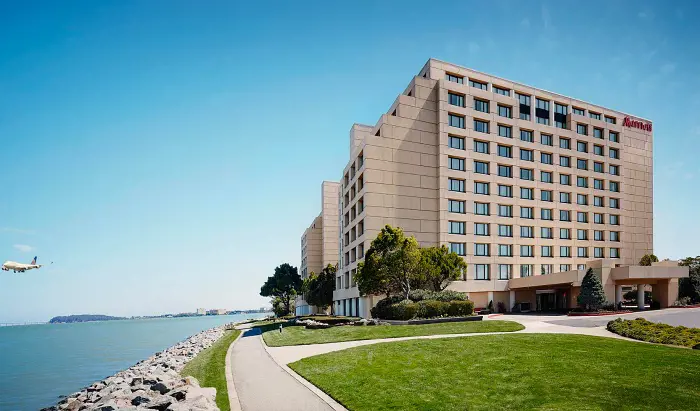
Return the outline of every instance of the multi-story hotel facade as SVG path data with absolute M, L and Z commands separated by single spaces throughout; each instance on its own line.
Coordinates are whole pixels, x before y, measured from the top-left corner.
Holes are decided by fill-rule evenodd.
M 337 314 L 366 316 L 381 296 L 360 297 L 354 278 L 357 266 L 379 231 L 386 225 L 398 226 L 424 246 L 444 245 L 465 258 L 469 269 L 449 288 L 466 293 L 478 308 L 500 303 L 509 310 L 517 304 L 526 304 L 535 310 L 573 307 L 584 272 L 590 266 L 601 277 L 610 301 L 620 301 L 622 285 L 652 285 L 656 298 L 666 306 L 675 300 L 677 278 L 688 270 L 676 267 L 631 267 L 653 249 L 653 134 L 652 123 L 648 120 L 441 61 L 430 59 L 374 126 L 354 124 L 350 132 L 350 156 L 339 185 L 339 267 L 333 304 Z

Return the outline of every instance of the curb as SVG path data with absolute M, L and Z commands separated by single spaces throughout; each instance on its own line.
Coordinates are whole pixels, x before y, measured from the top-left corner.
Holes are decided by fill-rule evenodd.
M 241 332 L 232 343 L 228 347 L 225 359 L 226 375 L 226 379 L 229 401 L 231 411 L 240 411 L 242 410 L 236 389 L 233 378 L 231 363 L 231 356 L 233 347 L 236 342 L 240 339 L 243 334 L 243 330 L 237 330 Z
M 614 312 L 596 313 L 590 312 L 592 313 L 587 313 L 583 312 L 579 313 L 568 313 L 567 316 L 572 317 L 595 317 L 604 316 L 617 315 L 632 314 L 636 312 L 632 311 L 620 311 L 618 312 Z M 646 310 L 644 311 L 648 311 L 650 310 Z

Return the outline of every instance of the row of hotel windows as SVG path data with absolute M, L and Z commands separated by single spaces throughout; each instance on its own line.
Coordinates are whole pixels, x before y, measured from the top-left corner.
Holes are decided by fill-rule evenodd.
M 449 211 L 464 214 L 465 200 L 449 200 Z M 534 189 L 521 187 L 520 190 L 520 198 L 526 200 L 535 200 L 534 195 Z M 503 185 L 499 185 L 499 197 L 513 198 L 512 186 Z M 588 194 L 576 193 L 576 204 L 586 206 L 590 205 Z M 553 190 L 540 190 L 540 201 L 553 202 Z M 568 192 L 559 192 L 559 202 L 565 204 L 572 204 L 572 193 Z M 608 207 L 614 209 L 620 209 L 620 198 L 608 197 Z M 599 196 L 593 196 L 593 207 L 605 207 L 605 197 Z M 479 204 L 486 204 L 484 203 L 476 203 Z
M 491 264 L 475 264 L 474 277 L 475 280 L 491 280 Z M 513 264 L 497 264 L 497 280 L 508 280 L 513 278 Z M 522 264 L 519 269 L 520 277 L 529 277 L 535 275 L 533 264 Z M 540 274 L 544 275 L 554 273 L 554 264 L 542 264 Z M 566 272 L 572 270 L 572 264 L 559 264 L 559 272 Z M 585 270 L 586 266 L 585 264 L 577 264 L 577 270 Z M 619 253 L 619 249 L 615 249 Z
M 448 144 L 450 148 L 461 150 L 466 150 L 465 138 L 453 135 L 448 135 Z M 485 154 L 490 154 L 490 143 L 482 140 L 474 139 L 474 151 Z M 512 152 L 513 146 L 500 144 L 497 144 L 498 148 L 498 155 L 500 156 L 512 158 Z M 521 158 L 525 160 L 534 161 L 532 155 L 535 150 L 520 148 Z M 605 156 L 605 146 L 594 144 L 592 154 L 600 156 Z M 554 154 L 542 151 L 542 163 L 549 164 L 553 164 L 552 159 Z M 583 153 L 588 153 L 588 142 L 577 141 L 577 151 Z M 610 147 L 608 150 L 609 157 L 613 159 L 620 159 L 620 154 L 619 149 Z M 532 132 L 521 130 L 521 140 L 532 142 Z M 570 139 L 566 138 L 560 138 L 560 148 L 570 149 Z M 542 143 L 551 146 L 551 136 L 547 135 L 542 135 Z M 566 165 L 560 164 L 563 166 L 570 167 L 570 156 L 560 155 L 560 159 L 565 158 L 568 160 Z M 523 158 L 523 151 L 531 154 L 530 158 Z M 544 157 L 547 156 L 548 162 Z M 509 127 L 504 130 L 510 130 Z M 506 137 L 510 137 L 509 133 Z
M 536 97 L 536 106 L 535 115 L 538 124 L 550 125 L 550 101 L 542 99 Z M 525 120 L 531 120 L 531 96 L 521 93 L 515 92 L 515 97 L 518 101 L 520 112 L 519 118 Z M 554 102 L 554 123 L 556 127 L 562 128 L 566 128 L 566 117 L 568 114 L 568 105 Z M 450 92 L 449 103 L 464 107 L 464 96 Z M 469 79 L 469 86 L 486 91 L 488 90 L 488 84 L 477 80 Z M 492 85 L 493 92 L 502 95 L 510 97 L 512 93 L 510 89 Z M 446 73 L 446 80 L 464 85 L 464 77 L 448 73 Z M 585 116 L 586 110 L 578 107 L 572 106 L 572 112 L 576 115 Z M 600 113 L 589 111 L 589 117 L 600 121 L 602 117 Z M 604 116 L 604 121 L 612 124 L 616 124 L 616 118 L 611 116 Z
M 485 203 L 475 202 L 475 206 L 474 215 L 490 216 L 490 203 Z M 513 216 L 513 205 L 498 204 L 498 216 L 512 218 Z M 534 219 L 534 207 L 524 206 L 520 206 L 520 218 L 529 219 Z M 464 213 L 464 203 L 460 200 L 449 200 L 450 206 L 450 212 L 455 212 Z M 554 221 L 553 217 L 554 209 L 541 208 L 541 219 L 547 221 Z M 559 210 L 559 221 L 572 222 L 572 210 Z M 576 211 L 576 221 L 580 223 L 589 223 L 589 212 Z M 604 214 L 600 213 L 593 213 L 593 224 L 605 224 Z M 620 225 L 620 216 L 616 214 L 609 214 L 609 225 Z M 464 234 L 464 232 L 455 232 L 455 234 Z M 462 203 L 455 206 L 453 203 Z M 462 211 L 452 211 L 456 209 Z
M 474 256 L 483 256 L 487 257 L 491 256 L 490 248 L 491 244 L 485 243 L 475 243 Z M 513 245 L 507 244 L 497 244 L 498 251 L 497 256 L 502 257 L 513 257 Z M 520 257 L 534 257 L 534 245 L 520 245 Z M 547 258 L 554 258 L 554 246 L 546 245 L 541 247 L 540 257 Z M 465 243 L 450 243 L 450 250 L 464 257 Z M 559 257 L 564 258 L 572 258 L 571 250 L 572 246 L 559 246 Z M 589 258 L 589 247 L 577 247 L 577 258 Z M 594 251 L 593 258 L 605 258 L 605 247 L 593 247 Z M 609 251 L 610 258 L 619 258 L 619 248 L 610 248 Z
M 453 170 L 460 171 L 466 171 L 464 158 L 448 156 L 448 167 Z M 490 163 L 482 161 L 475 160 L 473 169 L 474 173 L 489 175 Z M 498 176 L 512 178 L 512 165 L 498 164 Z M 526 180 L 533 180 L 534 170 L 529 168 L 520 167 L 520 178 Z M 552 183 L 553 172 L 549 171 L 541 171 L 541 182 Z M 520 149 L 520 159 L 526 161 L 532 161 L 533 152 L 529 150 L 524 150 Z M 577 159 L 577 169 L 584 170 L 588 170 L 588 161 L 584 159 Z M 605 167 L 604 163 L 594 162 L 593 172 L 605 173 Z M 570 185 L 571 175 L 560 173 L 560 178 L 561 184 Z M 619 166 L 610 164 L 609 169 L 609 174 L 619 176 Z M 577 180 L 580 187 L 587 187 L 588 177 L 579 176 Z M 542 163 L 551 164 L 551 154 L 542 153 Z M 570 167 L 570 158 L 566 157 L 560 156 L 560 164 L 566 164 L 565 167 Z M 603 187 L 603 182 L 599 184 Z M 604 180 L 597 180 L 602 182 Z
M 449 221 L 448 234 L 465 235 L 465 222 L 455 221 Z M 474 223 L 474 236 L 491 236 L 490 223 L 477 223 Z M 498 224 L 498 236 L 512 238 L 513 236 L 513 225 Z M 531 226 L 520 226 L 520 238 L 534 238 L 535 227 Z M 553 235 L 554 229 L 550 227 L 540 227 L 540 238 L 547 239 L 553 239 Z M 559 239 L 567 240 L 571 240 L 572 229 L 568 228 L 559 228 Z M 577 240 L 586 241 L 590 239 L 589 234 L 589 230 L 583 229 L 577 229 Z M 593 241 L 605 241 L 605 231 L 599 230 L 594 230 Z M 616 242 L 620 241 L 620 231 L 610 231 L 609 241 Z
M 452 178 L 448 178 L 448 187 L 449 191 L 465 193 L 465 188 L 466 180 Z M 474 193 L 481 195 L 490 195 L 490 183 L 486 182 L 474 181 Z M 512 198 L 513 196 L 513 185 L 498 184 L 498 196 Z M 520 187 L 520 198 L 534 200 L 534 188 Z M 541 194 L 541 200 L 546 201 L 553 202 L 553 190 L 540 190 Z M 533 181 L 533 170 L 521 169 L 521 179 L 526 180 Z M 560 202 L 565 203 L 571 203 L 571 193 L 567 192 L 560 192 Z M 579 176 L 577 179 L 577 187 L 588 188 L 588 178 Z M 612 192 L 620 192 L 619 182 L 609 181 L 609 190 Z M 560 174 L 560 184 L 570 186 L 570 175 Z M 594 189 L 601 190 L 605 190 L 604 185 L 604 180 L 594 179 Z M 577 199 L 579 204 L 584 205 L 588 204 L 588 196 L 581 193 Z M 594 196 L 594 204 L 603 204 L 602 197 Z M 551 176 L 543 180 L 543 182 L 551 183 Z M 617 205 L 614 208 L 619 208 L 619 200 L 613 203 Z M 602 199 L 597 201 L 596 197 Z M 540 172 L 544 174 L 547 172 Z

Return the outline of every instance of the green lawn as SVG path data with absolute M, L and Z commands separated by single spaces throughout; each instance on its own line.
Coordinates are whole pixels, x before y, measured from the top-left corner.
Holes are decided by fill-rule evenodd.
M 312 357 L 290 364 L 291 368 L 351 410 L 494 410 L 498 409 L 581 410 L 681 410 L 700 409 L 700 351 L 580 335 L 536 334 L 513 334 L 405 341 L 364 346 Z
M 284 327 L 282 334 L 277 327 L 264 332 L 263 337 L 266 344 L 271 347 L 312 344 L 347 341 L 429 335 L 469 333 L 498 332 L 518 331 L 524 329 L 523 325 L 510 321 L 476 321 L 413 325 L 369 326 L 339 326 L 326 329 L 308 330 L 301 326 Z
M 230 330 L 212 346 L 202 351 L 192 360 L 188 362 L 180 374 L 183 376 L 192 376 L 196 378 L 202 387 L 213 387 L 217 389 L 216 402 L 220 410 L 225 411 L 229 411 L 230 409 L 225 371 L 225 360 L 227 349 L 240 333 L 240 330 Z

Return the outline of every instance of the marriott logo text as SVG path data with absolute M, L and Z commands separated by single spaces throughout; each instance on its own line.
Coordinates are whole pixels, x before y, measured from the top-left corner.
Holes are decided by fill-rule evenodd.
M 652 124 L 650 123 L 645 123 L 641 121 L 633 120 L 630 119 L 630 117 L 625 117 L 623 122 L 623 126 L 625 127 L 636 128 L 646 131 L 651 132 L 652 130 Z

